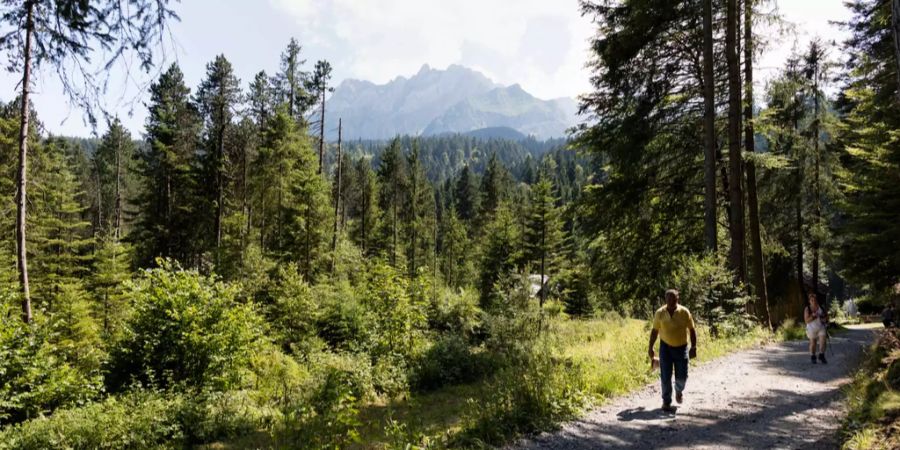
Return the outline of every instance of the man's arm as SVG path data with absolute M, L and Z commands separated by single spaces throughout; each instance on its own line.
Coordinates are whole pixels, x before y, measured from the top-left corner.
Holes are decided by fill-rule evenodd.
M 651 360 L 654 358 L 655 354 L 654 350 L 656 341 L 658 336 L 658 330 L 654 329 L 652 329 L 650 334 L 649 345 L 648 355 Z
M 694 328 L 690 328 L 690 337 L 691 347 L 689 353 L 689 358 L 697 358 L 697 337 L 696 332 Z

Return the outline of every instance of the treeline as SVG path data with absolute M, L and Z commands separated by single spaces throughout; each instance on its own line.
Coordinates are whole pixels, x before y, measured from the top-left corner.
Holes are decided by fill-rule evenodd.
M 753 314 L 765 324 L 797 315 L 808 291 L 843 299 L 849 293 L 846 279 L 858 288 L 881 292 L 898 281 L 895 246 L 889 244 L 897 209 L 890 205 L 896 188 L 883 184 L 892 177 L 896 154 L 888 133 L 896 110 L 896 56 L 891 54 L 890 1 L 850 1 L 853 18 L 846 26 L 854 36 L 839 48 L 815 38 L 790 56 L 776 76 L 758 90 L 752 76 L 762 40 L 758 34 L 761 26 L 777 29 L 778 18 L 770 15 L 767 1 L 728 1 L 662 2 L 638 0 L 618 2 L 583 2 L 583 12 L 597 19 L 599 33 L 593 43 L 594 92 L 584 98 L 583 106 L 597 121 L 579 131 L 575 145 L 607 160 L 603 182 L 587 187 L 582 218 L 594 240 L 594 278 L 602 291 L 620 299 L 649 299 L 687 266 L 684 258 L 695 261 L 709 254 L 730 272 L 736 286 L 745 286 Z M 707 290 L 702 296 L 711 307 L 730 309 L 721 292 Z M 840 50 L 849 57 L 844 68 L 838 64 Z M 837 97 L 825 94 L 838 89 Z

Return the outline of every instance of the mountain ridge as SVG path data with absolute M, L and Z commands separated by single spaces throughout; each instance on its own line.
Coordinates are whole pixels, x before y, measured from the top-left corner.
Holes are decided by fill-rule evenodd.
M 344 125 L 343 136 L 352 139 L 387 139 L 397 135 L 431 135 L 449 133 L 465 133 L 485 128 L 504 127 L 511 128 L 520 133 L 543 139 L 565 136 L 566 130 L 576 123 L 575 100 L 565 97 L 547 100 L 537 99 L 518 84 L 502 86 L 477 71 L 455 63 L 442 70 L 424 64 L 417 73 L 407 78 L 401 75 L 383 84 L 357 79 L 345 79 L 337 87 L 326 104 L 326 120 L 333 125 L 340 117 Z M 334 139 L 337 132 L 333 130 L 328 137 Z

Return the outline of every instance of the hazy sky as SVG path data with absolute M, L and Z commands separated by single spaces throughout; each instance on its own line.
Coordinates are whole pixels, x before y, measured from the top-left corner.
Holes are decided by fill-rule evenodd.
M 204 76 L 205 65 L 221 52 L 227 55 L 244 87 L 259 69 L 272 74 L 277 69 L 279 55 L 292 35 L 300 41 L 308 67 L 317 59 L 327 59 L 333 64 L 335 85 L 345 78 L 361 78 L 382 84 L 399 75 L 411 76 L 425 63 L 440 70 L 455 62 L 479 70 L 500 84 L 521 84 L 527 91 L 541 98 L 575 96 L 589 90 L 588 73 L 583 64 L 589 59 L 588 42 L 594 31 L 590 19 L 581 16 L 577 0 L 184 0 L 175 6 L 182 20 L 170 29 L 176 45 L 166 48 L 167 64 L 177 59 L 192 90 Z M 775 40 L 760 61 L 757 79 L 761 86 L 797 44 L 802 48 L 813 35 L 840 43 L 843 35 L 828 21 L 848 18 L 841 0 L 779 0 L 773 3 L 781 14 L 797 28 L 790 35 L 778 38 L 774 31 L 765 33 Z M 43 123 L 54 133 L 85 136 L 91 132 L 84 124 L 81 111 L 69 107 L 52 73 L 39 73 L 34 100 Z M 117 112 L 136 138 L 142 131 L 146 113 L 142 103 L 147 97 L 136 82 L 123 83 L 119 77 L 110 84 L 107 106 Z M 0 99 L 9 100 L 16 95 L 19 74 L 0 74 Z M 138 95 L 139 103 L 129 118 L 125 101 Z

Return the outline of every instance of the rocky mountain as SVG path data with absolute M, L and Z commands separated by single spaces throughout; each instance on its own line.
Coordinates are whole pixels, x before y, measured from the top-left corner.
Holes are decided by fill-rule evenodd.
M 504 127 L 525 135 L 532 135 L 541 139 L 564 136 L 566 129 L 575 124 L 576 101 L 569 98 L 542 100 L 531 95 L 518 85 L 500 86 L 478 72 L 459 65 L 451 65 L 445 70 L 437 70 L 425 65 L 411 78 L 400 76 L 385 84 L 379 85 L 370 82 L 351 79 L 343 81 L 328 100 L 326 107 L 326 121 L 334 125 L 340 116 L 343 122 L 345 139 L 387 139 L 397 135 L 434 135 L 450 133 L 466 133 L 477 130 Z

